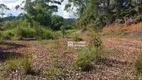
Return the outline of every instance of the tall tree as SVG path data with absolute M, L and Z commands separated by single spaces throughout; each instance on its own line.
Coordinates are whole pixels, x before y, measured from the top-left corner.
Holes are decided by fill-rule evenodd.
M 68 10 L 74 6 L 77 8 L 77 14 L 78 12 L 80 16 L 79 17 L 77 21 L 78 22 L 80 26 L 86 26 L 91 23 L 91 24 L 95 24 L 92 26 L 96 27 L 100 27 L 101 25 L 101 27 L 107 24 L 110 24 L 114 22 L 119 21 L 124 22 L 124 18 L 126 17 L 131 18 L 138 18 L 135 16 L 139 16 L 139 20 L 140 18 L 142 21 L 142 0 L 82 0 L 84 1 L 80 0 L 69 0 L 69 3 L 65 5 L 65 10 Z
M 46 26 L 51 27 L 52 23 L 51 25 L 52 21 L 51 23 L 51 17 L 53 14 L 53 13 L 58 11 L 58 6 L 56 6 L 61 4 L 63 0 L 26 0 L 22 2 L 22 4 L 16 6 L 15 9 L 17 10 L 22 7 L 20 5 L 24 4 L 24 8 L 22 8 L 26 13 L 24 14 L 26 19 L 28 20 L 28 23 L 29 21 L 32 27 L 32 21 L 36 21 L 40 23 L 42 25 Z
M 5 12 L 3 11 L 7 10 L 11 10 L 4 4 L 0 4 L 0 10 L 1 10 L 0 14 L 2 18 L 3 18 L 3 17 L 5 14 Z

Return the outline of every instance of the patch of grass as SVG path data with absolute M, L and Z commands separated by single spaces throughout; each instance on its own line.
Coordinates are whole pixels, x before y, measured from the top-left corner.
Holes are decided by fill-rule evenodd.
M 47 77 L 49 80 L 53 80 L 56 76 L 57 79 L 59 75 L 60 76 L 64 75 L 64 73 L 61 68 L 58 67 L 58 61 L 57 56 L 53 53 L 51 54 L 50 55 L 51 61 L 49 65 L 43 68 L 43 75 Z
M 118 38 L 126 37 L 127 36 L 127 32 L 121 29 L 117 30 L 119 31 L 110 30 L 102 34 L 109 37 L 120 37 Z
M 20 65 L 18 60 L 16 59 L 12 59 L 14 60 L 7 60 L 6 62 L 7 64 L 7 68 L 8 72 L 10 70 L 17 70 L 18 69 Z
M 31 69 L 31 63 L 28 58 L 24 58 L 22 61 L 21 65 L 22 69 L 24 72 L 25 73 L 30 73 Z
M 5 41 L 0 38 L 0 44 L 3 43 L 5 43 Z
M 72 35 L 72 40 L 75 41 L 82 41 L 82 39 L 80 35 L 76 33 Z
M 0 34 L 0 38 L 3 40 L 10 40 L 14 35 L 14 29 L 10 29 L 12 30 L 1 31 Z
M 0 80 L 4 80 L 4 75 L 1 71 L 0 74 Z
M 69 29 L 71 30 L 66 30 L 66 33 L 69 34 L 73 34 L 79 30 L 75 29 Z
M 53 35 L 53 39 L 59 39 L 63 36 L 62 35 L 61 31 L 57 31 L 55 32 L 54 30 Z
M 142 55 L 140 55 L 140 57 L 139 55 L 135 61 L 135 64 L 134 65 L 137 73 L 142 76 Z
M 20 70 L 24 72 L 26 74 L 30 72 L 31 70 L 31 63 L 27 57 L 25 57 L 21 58 L 17 56 L 18 57 L 11 56 L 11 58 L 10 56 L 8 60 L 6 60 L 7 67 L 7 71 L 9 71 L 13 70 L 11 71 L 16 70 Z

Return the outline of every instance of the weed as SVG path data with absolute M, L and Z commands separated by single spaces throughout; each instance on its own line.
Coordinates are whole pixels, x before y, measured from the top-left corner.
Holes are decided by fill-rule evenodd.
M 65 31 L 65 27 L 63 26 L 60 27 L 62 35 L 64 36 L 66 32 Z
M 28 58 L 24 58 L 22 61 L 21 65 L 22 69 L 24 72 L 25 73 L 29 73 L 31 70 L 31 63 Z
M 75 33 L 72 37 L 73 41 L 82 41 L 82 38 L 78 35 L 80 34 Z
M 140 74 L 142 77 L 142 55 L 140 55 L 140 57 L 139 55 L 135 61 L 135 62 L 134 66 L 135 64 L 135 68 L 138 74 Z
M 49 65 L 50 66 L 48 66 L 44 68 L 43 69 L 43 73 L 49 80 L 53 80 L 55 77 L 60 76 L 65 74 L 63 73 L 62 69 L 58 68 L 58 62 L 57 64 L 58 61 L 56 57 L 58 57 L 56 55 L 52 53 L 53 54 L 50 54 L 51 61 Z
M 16 70 L 21 70 L 26 74 L 31 71 L 31 64 L 28 58 L 26 57 L 22 58 L 18 57 L 10 56 L 8 60 L 6 60 L 7 68 L 8 72 L 9 71 L 13 70 L 11 71 Z
M 88 36 L 87 43 L 89 44 L 87 46 L 99 48 L 103 47 L 102 46 L 102 44 L 101 46 L 102 42 L 100 38 L 100 33 L 98 32 L 89 31 Z

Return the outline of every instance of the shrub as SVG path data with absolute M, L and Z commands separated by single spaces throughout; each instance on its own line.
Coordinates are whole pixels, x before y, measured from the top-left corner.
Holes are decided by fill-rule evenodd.
M 75 33 L 72 38 L 74 42 L 75 41 L 82 41 L 82 38 L 78 35 L 80 34 Z
M 63 37 L 65 34 L 65 27 L 63 26 L 60 27 Z
M 63 34 L 59 31 L 55 32 L 53 32 L 53 39 L 59 39 L 62 35 Z
M 49 39 L 53 38 L 53 31 L 49 29 L 42 27 L 38 27 L 36 28 L 35 29 L 36 35 L 36 39 Z
M 32 28 L 24 27 L 18 27 L 16 28 L 15 29 L 15 36 L 19 37 L 19 39 L 28 38 L 34 38 L 35 32 L 36 31 Z
M 88 46 L 96 47 L 97 48 L 101 48 L 101 46 L 102 42 L 100 38 L 100 34 L 97 32 L 89 31 L 88 36 L 89 36 L 87 42 L 88 42 Z
M 142 76 L 142 55 L 140 55 L 140 57 L 139 55 L 135 61 L 134 65 L 137 72 L 139 74 Z
M 75 60 L 73 65 L 76 70 L 85 71 L 86 71 L 90 70 L 92 66 L 92 62 L 94 61 L 97 62 L 98 58 L 98 57 L 100 54 L 100 50 L 98 48 L 92 47 L 87 47 L 83 49 L 78 53 L 77 59 Z
M 48 66 L 44 68 L 43 69 L 43 73 L 49 80 L 53 80 L 55 77 L 60 76 L 64 74 L 62 70 L 58 67 L 58 63 L 57 65 L 58 60 L 56 55 L 52 53 L 53 54 L 50 54 L 51 61 L 49 65 L 50 66 Z
M 92 66 L 92 62 L 96 62 L 95 63 L 98 61 L 101 51 L 101 43 L 100 36 L 96 33 L 90 31 L 89 36 L 88 34 L 89 38 L 88 36 L 88 43 L 87 41 L 88 45 L 85 45 L 87 46 L 80 51 L 79 52 L 76 60 L 75 60 L 73 65 L 76 70 L 85 71 L 86 71 L 90 70 Z
M 0 35 L 1 39 L 6 40 L 10 40 L 14 35 L 14 29 L 11 30 L 1 31 Z

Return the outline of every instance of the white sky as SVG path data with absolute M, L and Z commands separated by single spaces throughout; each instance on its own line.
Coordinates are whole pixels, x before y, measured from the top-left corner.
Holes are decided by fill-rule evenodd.
M 21 13 L 21 10 L 16 11 L 15 8 L 15 6 L 21 4 L 22 0 L 0 0 L 0 4 L 4 4 L 8 6 L 9 9 L 10 7 L 10 11 L 4 11 L 8 14 L 11 13 L 15 16 Z M 67 2 L 68 4 L 68 0 L 64 0 L 64 1 L 61 6 L 60 4 L 58 7 L 59 8 L 57 13 L 55 14 L 57 14 L 64 17 L 65 18 L 74 18 L 75 17 L 73 13 L 74 12 L 69 11 L 71 12 L 68 12 L 64 11 L 64 7 Z

